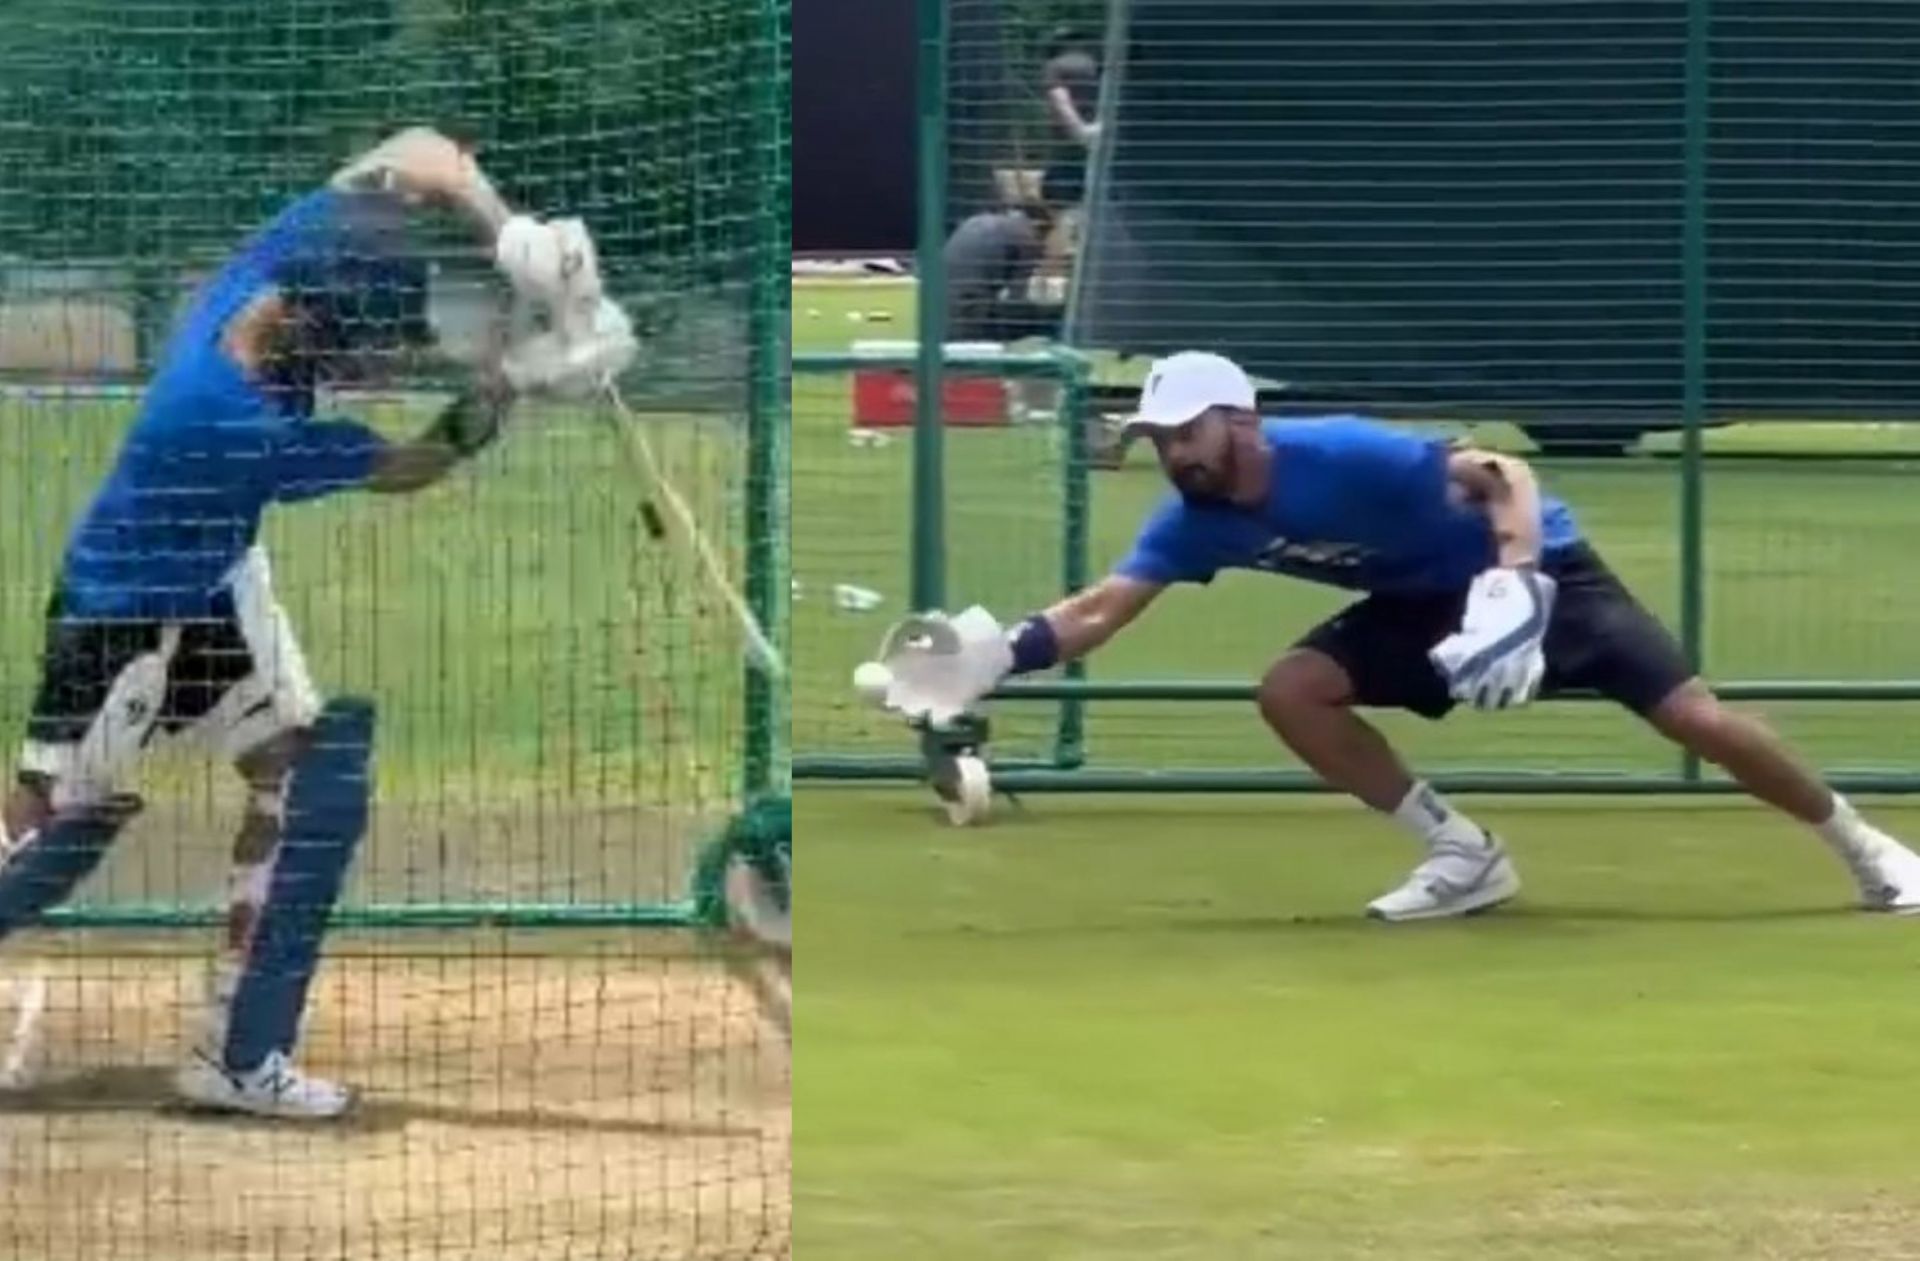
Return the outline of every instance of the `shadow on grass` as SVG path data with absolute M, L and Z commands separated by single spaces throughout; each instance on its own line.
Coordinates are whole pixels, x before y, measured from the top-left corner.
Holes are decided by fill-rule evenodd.
M 902 934 L 911 937 L 975 937 L 1029 939 L 1062 939 L 1150 934 L 1307 934 L 1336 936 L 1403 935 L 1450 931 L 1519 932 L 1613 924 L 1756 924 L 1832 920 L 1863 913 L 1846 906 L 1765 907 L 1687 910 L 1604 905 L 1507 907 L 1459 919 L 1390 924 L 1370 919 L 1359 911 L 1262 915 L 1142 914 L 1125 919 L 1020 925 L 958 924 L 926 928 Z
M 380 1095 L 366 1096 L 348 1116 L 332 1122 L 305 1122 L 267 1119 L 200 1109 L 179 1100 L 172 1094 L 171 1069 L 153 1066 L 104 1066 L 0 1095 L 0 1114 L 54 1115 L 111 1112 L 145 1112 L 208 1127 L 290 1129 L 303 1134 L 352 1136 L 398 1131 L 418 1121 L 475 1129 L 522 1132 L 544 1130 L 635 1134 L 670 1139 L 749 1139 L 761 1136 L 759 1127 L 624 1117 L 597 1117 L 551 1108 L 475 1108 Z

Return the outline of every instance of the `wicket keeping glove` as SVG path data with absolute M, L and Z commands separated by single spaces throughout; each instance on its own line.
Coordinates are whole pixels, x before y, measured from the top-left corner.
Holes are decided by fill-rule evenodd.
M 882 700 L 884 706 L 910 719 L 941 728 L 967 712 L 1011 671 L 1014 659 L 1004 630 L 990 613 L 976 605 L 953 617 L 939 611 L 907 617 L 888 630 L 877 659 L 889 674 Z
M 1531 568 L 1493 568 L 1478 575 L 1470 586 L 1460 629 L 1437 644 L 1428 655 L 1454 698 L 1484 710 L 1524 705 L 1536 697 L 1546 670 L 1544 644 L 1557 587 L 1552 578 Z

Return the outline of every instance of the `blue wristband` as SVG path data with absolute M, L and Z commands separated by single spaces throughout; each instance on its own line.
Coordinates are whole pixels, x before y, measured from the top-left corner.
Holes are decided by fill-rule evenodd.
M 1019 675 L 1048 669 L 1059 662 L 1059 645 L 1057 636 L 1049 620 L 1042 614 L 1035 614 L 1024 621 L 1010 634 L 1009 641 L 1013 659 L 1012 674 Z

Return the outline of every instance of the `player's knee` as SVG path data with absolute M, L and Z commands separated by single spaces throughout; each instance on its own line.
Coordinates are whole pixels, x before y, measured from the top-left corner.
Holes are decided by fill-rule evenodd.
M 53 782 L 50 777 L 37 772 L 22 771 L 6 801 L 4 809 L 4 839 L 10 843 L 42 828 L 53 813 Z
M 1343 669 L 1326 654 L 1309 649 L 1296 649 L 1284 655 L 1270 667 L 1263 678 L 1258 691 L 1259 708 L 1269 724 L 1277 728 L 1305 716 L 1346 705 L 1351 693 L 1350 683 Z
M 1761 729 L 1758 720 L 1728 708 L 1703 684 L 1696 681 L 1682 686 L 1658 705 L 1648 716 L 1653 726 L 1669 739 L 1711 761 L 1718 761 L 1726 750 L 1750 739 Z
M 292 768 L 312 745 L 314 728 L 308 725 L 283 730 L 249 748 L 235 760 L 235 768 L 256 794 L 279 794 L 283 789 Z

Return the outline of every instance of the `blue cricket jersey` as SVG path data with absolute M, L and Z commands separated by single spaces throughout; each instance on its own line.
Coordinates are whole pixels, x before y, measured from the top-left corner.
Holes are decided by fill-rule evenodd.
M 1150 516 L 1117 573 L 1157 584 L 1210 582 L 1220 569 L 1235 568 L 1269 571 L 1352 590 L 1404 593 L 1461 591 L 1497 560 L 1497 545 L 1484 510 L 1454 501 L 1449 492 L 1447 440 L 1420 437 L 1363 417 L 1340 416 L 1309 420 L 1263 419 L 1262 433 L 1274 456 L 1268 495 L 1258 507 L 1189 504 L 1176 492 Z M 1548 555 L 1578 543 L 1582 535 L 1568 507 L 1542 493 L 1542 548 Z
M 314 419 L 312 391 L 269 393 L 250 381 L 222 349 L 221 340 L 232 317 L 294 265 L 322 266 L 330 254 L 349 247 L 340 194 L 325 189 L 296 201 L 250 238 L 196 296 L 164 353 L 114 467 L 69 539 L 60 580 L 67 617 L 187 619 L 212 616 L 214 598 L 229 571 L 255 540 L 267 505 L 308 499 L 364 484 L 385 442 L 356 421 Z

